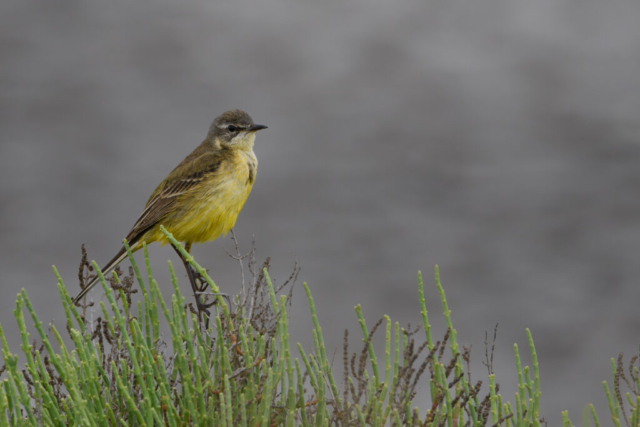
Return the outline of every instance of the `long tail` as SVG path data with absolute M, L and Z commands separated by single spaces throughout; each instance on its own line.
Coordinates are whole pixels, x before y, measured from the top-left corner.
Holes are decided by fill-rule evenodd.
M 126 249 L 123 246 L 113 259 L 101 269 L 102 272 L 105 277 L 125 258 L 127 257 Z M 80 300 L 94 287 L 99 283 L 99 278 L 96 274 L 96 277 L 92 279 L 84 289 L 78 294 L 73 301 L 74 306 Z

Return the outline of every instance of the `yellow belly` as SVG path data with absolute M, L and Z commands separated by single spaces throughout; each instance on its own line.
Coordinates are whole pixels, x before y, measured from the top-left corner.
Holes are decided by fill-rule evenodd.
M 171 213 L 161 222 L 174 236 L 179 241 L 190 243 L 199 243 L 214 240 L 221 235 L 225 235 L 233 227 L 253 185 L 253 175 L 247 163 L 245 155 L 241 155 L 227 170 L 220 171 L 200 186 L 193 192 L 183 196 L 177 202 L 175 211 Z M 149 243 L 157 240 L 162 245 L 169 243 L 157 226 L 149 232 L 145 239 Z

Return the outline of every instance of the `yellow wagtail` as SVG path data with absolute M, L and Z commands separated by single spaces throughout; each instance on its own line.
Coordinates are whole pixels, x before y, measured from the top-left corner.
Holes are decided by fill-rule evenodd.
M 256 131 L 267 128 L 267 126 L 256 124 L 246 112 L 239 110 L 230 110 L 214 119 L 203 142 L 176 167 L 157 187 L 148 200 L 144 210 L 126 238 L 133 252 L 140 249 L 143 243 L 159 242 L 163 245 L 169 243 L 159 229 L 162 224 L 176 239 L 185 243 L 185 249 L 190 253 L 192 243 L 211 241 L 228 232 L 233 226 L 252 188 L 256 175 L 258 162 L 253 150 Z M 186 269 L 196 298 L 199 311 L 205 310 L 210 306 L 201 302 L 199 295 L 207 285 L 197 287 L 196 278 L 205 283 L 178 251 Z M 128 254 L 123 246 L 115 256 L 102 270 L 105 275 L 117 266 Z M 76 304 L 99 282 L 97 276 L 86 286 L 74 300 Z

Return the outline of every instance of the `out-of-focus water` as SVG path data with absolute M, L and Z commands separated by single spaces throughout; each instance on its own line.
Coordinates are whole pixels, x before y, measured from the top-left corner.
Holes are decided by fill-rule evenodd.
M 584 405 L 594 402 L 602 419 L 608 419 L 601 381 L 610 378 L 610 359 L 623 350 L 630 356 L 639 343 L 640 165 L 640 3 L 631 0 L 503 1 L 468 2 L 457 0 L 377 2 L 358 0 L 305 3 L 283 0 L 221 4 L 205 1 L 65 1 L 5 0 L 0 9 L 0 319 L 15 352 L 20 349 L 11 311 L 18 289 L 25 287 L 44 321 L 62 322 L 63 316 L 50 266 L 55 263 L 69 285 L 75 285 L 81 243 L 86 243 L 91 257 L 102 263 L 111 258 L 158 182 L 203 139 L 211 119 L 226 109 L 242 108 L 270 128 L 257 136 L 256 150 L 260 163 L 257 184 L 235 228 L 246 250 L 254 234 L 260 258 L 271 256 L 275 278 L 285 279 L 296 258 L 313 293 L 330 350 L 340 349 L 343 328 L 350 328 L 356 345 L 357 327 L 353 306 L 361 302 L 371 323 L 386 313 L 403 324 L 420 322 L 415 271 L 422 269 L 428 279 L 428 307 L 436 335 L 445 333 L 438 297 L 430 277 L 434 264 L 439 264 L 461 343 L 472 344 L 477 379 L 482 375 L 484 332 L 500 322 L 495 367 L 504 397 L 512 401 L 516 382 L 512 344 L 526 348 L 525 328 L 532 328 L 542 366 L 542 413 L 552 425 L 560 425 L 560 410 L 568 409 L 573 422 L 579 422 Z M 238 291 L 238 267 L 223 250 L 233 246 L 227 238 L 195 248 L 195 254 L 227 292 Z M 297 292 L 292 337 L 309 348 L 311 324 L 302 292 Z M 153 266 L 160 279 L 167 277 L 166 258 L 177 259 L 170 248 L 151 247 Z

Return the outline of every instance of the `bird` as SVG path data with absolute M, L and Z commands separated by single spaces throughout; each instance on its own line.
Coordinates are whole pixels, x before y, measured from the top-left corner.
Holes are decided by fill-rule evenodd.
M 158 242 L 162 245 L 170 243 L 160 229 L 161 224 L 179 241 L 184 243 L 185 250 L 190 253 L 192 244 L 212 241 L 232 229 L 242 208 L 250 193 L 256 178 L 258 163 L 253 147 L 257 131 L 268 128 L 264 125 L 255 124 L 252 118 L 244 111 L 236 109 L 227 111 L 214 119 L 203 142 L 167 175 L 150 196 L 143 211 L 125 238 L 133 252 L 142 248 L 143 242 L 147 244 Z M 206 283 L 175 247 L 184 264 L 196 299 L 199 312 L 206 311 L 213 303 L 207 304 L 201 301 L 200 296 Z M 105 275 L 115 268 L 127 255 L 124 245 L 101 270 Z M 94 276 L 73 300 L 73 304 L 78 304 L 98 282 L 99 278 Z M 198 280 L 205 285 L 197 286 Z

